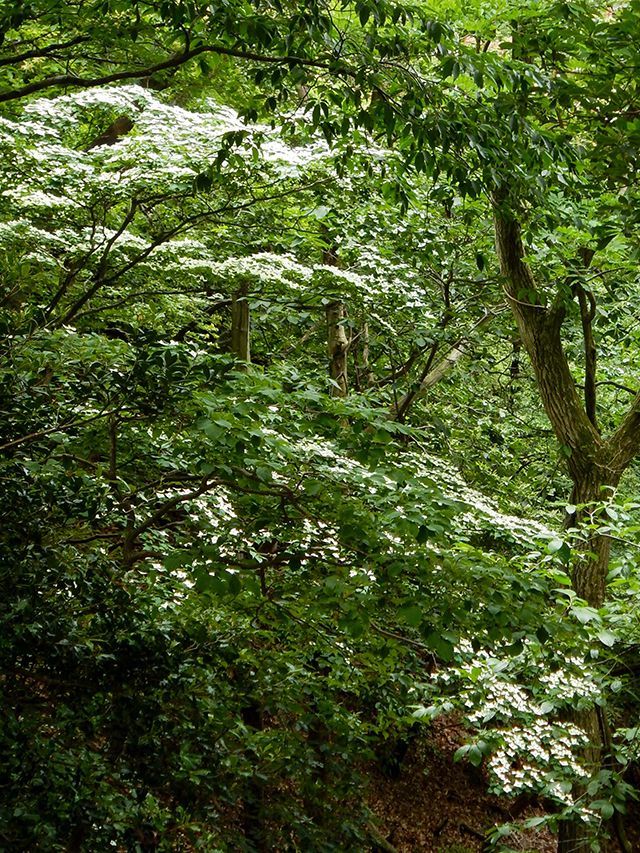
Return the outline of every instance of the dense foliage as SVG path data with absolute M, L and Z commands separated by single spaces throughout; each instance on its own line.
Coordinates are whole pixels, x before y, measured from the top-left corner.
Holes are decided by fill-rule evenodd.
M 638 136 L 638 3 L 466 3 L 318 2 L 133 3 L 101 2 L 0 4 L 1 321 L 2 644 L 0 848 L 8 850 L 381 850 L 366 791 L 371 767 L 399 761 L 396 745 L 441 714 L 462 716 L 470 738 L 457 757 L 485 767 L 488 786 L 499 795 L 535 794 L 546 811 L 527 825 L 559 831 L 560 851 L 596 849 L 614 833 L 622 843 L 638 760 L 637 693 L 638 504 L 634 502 L 640 432 L 637 386 Z M 513 826 L 486 827 L 497 849 L 508 850 Z

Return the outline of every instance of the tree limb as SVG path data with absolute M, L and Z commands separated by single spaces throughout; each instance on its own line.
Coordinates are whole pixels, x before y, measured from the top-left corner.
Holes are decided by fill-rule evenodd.
M 58 51 L 67 49 L 90 40 L 88 36 L 78 36 L 66 42 L 54 43 L 42 48 L 37 48 L 9 57 L 0 57 L 0 66 L 17 65 L 29 59 L 45 57 Z
M 494 198 L 494 221 L 497 252 L 512 312 L 516 320 L 522 340 L 531 360 L 544 406 L 557 438 L 568 450 L 567 463 L 573 478 L 580 478 L 595 463 L 602 441 L 579 398 L 562 343 L 561 332 L 565 309 L 559 304 L 545 305 L 531 270 L 524 260 L 524 250 L 519 222 L 505 206 L 506 193 Z
M 596 310 L 595 298 L 591 292 L 585 290 L 579 282 L 576 286 L 576 294 L 579 302 L 583 335 L 585 363 L 585 408 L 587 416 L 597 430 L 596 409 L 596 349 L 592 325 Z
M 34 432 L 8 442 L 0 446 L 1 451 L 26 443 L 56 432 L 62 432 L 76 426 L 81 426 L 97 419 L 115 414 L 119 410 L 115 409 L 110 411 L 104 411 L 84 419 L 70 421 Z
M 402 420 L 412 404 L 445 376 L 469 352 L 471 345 L 468 336 L 458 340 L 441 360 L 432 369 L 431 366 L 435 352 L 433 348 L 418 384 L 404 395 L 401 401 L 393 405 L 392 413 L 396 420 Z M 488 325 L 495 316 L 495 312 L 489 311 L 474 324 L 468 335 Z
M 621 474 L 640 452 L 640 394 L 638 394 L 620 425 L 614 432 L 607 442 L 609 463 L 613 469 Z
M 196 48 L 185 50 L 162 62 L 142 68 L 125 70 L 95 77 L 82 77 L 72 74 L 53 75 L 11 90 L 0 92 L 0 103 L 23 98 L 41 91 L 59 86 L 85 88 L 104 85 L 125 80 L 149 77 L 161 71 L 179 67 L 197 56 L 210 53 L 262 63 L 295 66 L 296 65 L 316 68 L 329 71 L 335 74 L 346 73 L 348 68 L 342 68 L 334 62 L 329 62 L 293 56 L 276 56 L 264 55 L 241 49 L 227 48 L 220 45 L 202 45 Z

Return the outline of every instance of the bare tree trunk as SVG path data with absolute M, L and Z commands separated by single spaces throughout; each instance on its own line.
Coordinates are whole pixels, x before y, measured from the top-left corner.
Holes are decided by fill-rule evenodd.
M 251 360 L 250 349 L 250 315 L 248 299 L 248 288 L 244 284 L 234 295 L 232 302 L 231 353 L 240 361 L 249 364 Z
M 349 343 L 344 326 L 346 315 L 344 303 L 336 301 L 326 306 L 328 351 L 330 375 L 336 384 L 331 387 L 331 396 L 346 397 L 348 390 L 347 365 L 347 355 L 349 347 Z

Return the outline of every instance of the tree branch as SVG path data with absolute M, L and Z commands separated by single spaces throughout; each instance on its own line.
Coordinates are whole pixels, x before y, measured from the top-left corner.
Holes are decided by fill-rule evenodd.
M 400 402 L 395 404 L 392 408 L 392 413 L 396 420 L 402 420 L 410 407 L 414 402 L 442 379 L 470 350 L 469 336 L 474 332 L 479 330 L 489 324 L 496 315 L 495 312 L 489 311 L 474 324 L 467 337 L 459 339 L 439 362 L 432 369 L 431 366 L 436 350 L 432 348 L 431 353 L 421 377 L 416 386 L 406 393 Z
M 121 224 L 111 237 L 106 244 L 96 271 L 94 284 L 71 306 L 60 321 L 60 325 L 68 324 L 76 314 L 102 286 L 106 282 L 104 277 L 108 263 L 110 252 L 118 238 L 122 235 L 132 221 L 138 208 L 138 202 L 135 198 L 131 201 L 129 209 Z
M 103 417 L 111 416 L 119 410 L 114 409 L 110 411 L 104 411 L 84 419 L 69 421 L 60 425 L 57 425 L 34 432 L 8 442 L 0 446 L 0 451 L 6 450 L 37 439 L 56 432 L 62 432 L 68 429 L 86 424 Z
M 576 292 L 580 308 L 584 345 L 585 369 L 585 408 L 587 416 L 597 430 L 596 409 L 596 349 L 592 325 L 596 309 L 595 298 L 591 292 L 585 290 L 579 282 L 576 286 Z
M 52 321 L 51 326 L 56 327 L 70 323 L 87 302 L 95 296 L 104 286 L 113 284 L 130 270 L 143 261 L 158 247 L 179 234 L 189 230 L 201 222 L 207 220 L 212 224 L 230 224 L 215 218 L 219 215 L 239 212 L 261 203 L 277 200 L 329 182 L 329 177 L 315 180 L 308 184 L 299 185 L 283 190 L 254 197 L 236 205 L 232 205 L 229 199 L 224 205 L 212 210 L 208 209 L 189 216 L 174 227 L 159 234 L 149 245 L 111 274 L 106 276 L 110 252 L 118 238 L 124 233 L 142 203 L 139 199 L 132 199 L 129 210 L 119 228 L 106 243 L 91 286 L 65 313 L 62 318 Z M 269 190 L 273 184 L 264 188 Z
M 133 547 L 139 536 L 157 524 L 169 511 L 185 501 L 198 497 L 221 482 L 209 474 L 202 478 L 199 485 L 189 492 L 178 494 L 164 502 L 143 522 L 135 527 L 131 526 L 125 531 L 122 546 L 124 560 L 128 565 L 135 561 L 137 556 Z
M 0 67 L 10 65 L 17 65 L 29 59 L 45 57 L 60 50 L 64 50 L 90 40 L 88 36 L 78 36 L 66 42 L 52 44 L 42 48 L 37 48 L 9 57 L 0 57 Z
M 532 271 L 524 260 L 524 250 L 519 222 L 505 206 L 506 192 L 494 199 L 494 220 L 496 248 L 512 312 L 516 320 L 523 343 L 531 360 L 544 406 L 557 438 L 568 450 L 567 462 L 572 477 L 579 478 L 593 465 L 602 446 L 601 438 L 580 401 L 562 344 L 561 333 L 564 311 L 562 305 L 546 306 L 538 289 Z
M 95 77 L 82 77 L 72 74 L 54 75 L 25 85 L 21 87 L 0 93 L 0 103 L 23 98 L 41 91 L 59 86 L 85 88 L 104 85 L 125 80 L 148 77 L 158 72 L 179 67 L 197 56 L 208 53 L 238 58 L 261 63 L 311 67 L 330 71 L 335 74 L 350 73 L 346 66 L 341 68 L 337 63 L 292 56 L 270 56 L 240 49 L 228 48 L 218 45 L 202 45 L 190 50 L 186 50 L 162 62 L 146 67 L 121 71 Z
M 640 452 L 640 394 L 638 394 L 620 425 L 611 436 L 607 443 L 609 462 L 613 469 L 621 474 Z

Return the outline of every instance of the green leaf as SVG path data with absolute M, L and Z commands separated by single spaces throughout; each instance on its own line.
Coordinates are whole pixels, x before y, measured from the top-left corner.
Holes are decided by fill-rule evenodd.
M 564 541 L 558 538 L 553 538 L 548 542 L 547 546 L 547 550 L 549 554 L 555 553 L 561 549 L 565 543 Z
M 321 494 L 325 487 L 321 481 L 317 480 L 304 480 L 303 486 L 305 493 L 311 496 L 315 496 Z
M 546 816 L 538 816 L 527 818 L 523 823 L 524 828 L 534 828 L 543 825 L 548 822 L 550 818 Z
M 164 566 L 169 572 L 183 567 L 192 563 L 194 559 L 193 555 L 189 552 L 185 551 L 175 551 L 164 558 L 163 562 Z
M 447 662 L 451 661 L 453 659 L 454 651 L 454 646 L 452 642 L 436 631 L 431 631 L 426 638 L 426 643 L 436 654 L 442 661 Z
M 451 75 L 456 65 L 456 60 L 454 56 L 449 54 L 445 56 L 441 64 L 441 72 L 443 79 Z
M 600 641 L 606 646 L 610 648 L 616 643 L 617 639 L 616 635 L 609 630 L 603 629 L 602 631 L 598 632 L 597 636 Z
M 342 579 L 336 575 L 332 575 L 325 578 L 324 582 L 324 586 L 327 591 L 333 592 L 339 590 L 342 586 Z
M 476 745 L 472 745 L 468 752 L 467 756 L 470 763 L 474 766 L 478 767 L 482 763 L 483 755 L 481 749 Z
M 601 620 L 597 610 L 588 606 L 579 606 L 575 605 L 571 607 L 571 612 L 583 625 L 595 620 Z
M 325 218 L 330 214 L 331 210 L 328 206 L 324 205 L 320 205 L 311 212 L 311 216 L 317 220 L 321 220 Z
M 418 544 L 423 544 L 429 541 L 430 535 L 429 528 L 425 525 L 420 525 L 417 532 L 416 536 L 416 540 Z
M 613 805 L 609 801 L 603 800 L 596 800 L 591 803 L 591 808 L 592 808 L 600 812 L 604 820 L 609 820 L 613 815 L 615 810 Z
M 549 554 L 555 554 L 563 563 L 568 564 L 571 558 L 571 550 L 569 545 L 564 541 L 558 538 L 552 538 L 547 545 L 547 550 Z
M 407 624 L 412 627 L 416 627 L 421 623 L 423 616 L 422 608 L 414 604 L 410 605 L 407 605 L 401 608 L 399 612 L 399 617 Z
M 196 590 L 201 593 L 219 594 L 223 594 L 225 590 L 225 586 L 221 579 L 215 575 L 211 575 L 206 569 L 200 568 L 193 571 L 193 575 Z
M 467 755 L 471 748 L 471 744 L 465 744 L 456 750 L 453 756 L 453 761 L 457 763 L 458 762 Z

